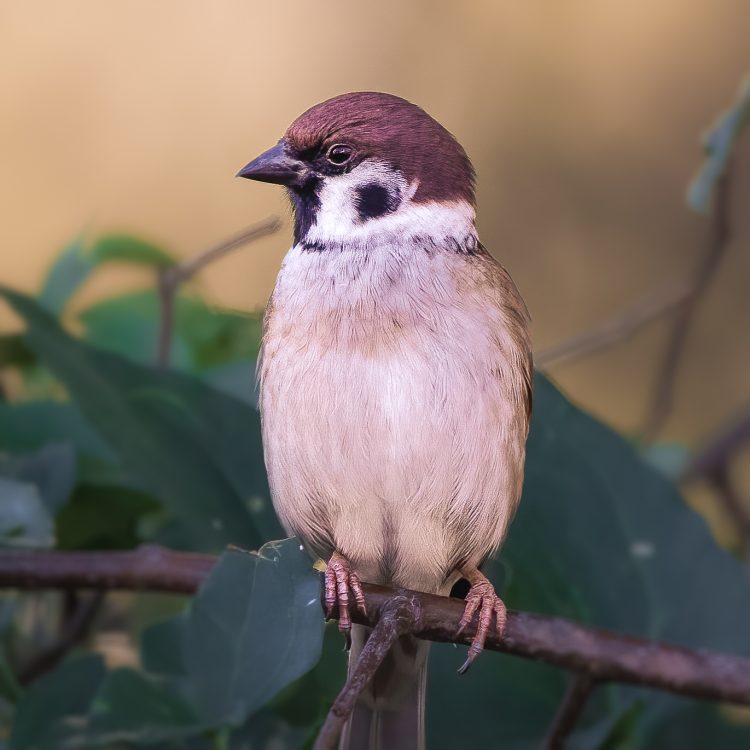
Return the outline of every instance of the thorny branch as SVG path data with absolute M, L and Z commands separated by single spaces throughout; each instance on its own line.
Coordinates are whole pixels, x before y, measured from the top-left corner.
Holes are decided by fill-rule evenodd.
M 236 248 L 278 231 L 281 225 L 279 218 L 272 217 L 241 231 L 221 242 L 173 266 L 166 267 L 158 273 L 158 292 L 160 303 L 160 327 L 158 351 L 158 361 L 160 365 L 167 366 L 172 336 L 174 298 L 181 285 L 209 264 L 217 260 Z
M 565 619 L 510 611 L 503 639 L 490 635 L 485 648 L 543 661 L 574 672 L 582 678 L 558 722 L 566 727 L 572 726 L 587 680 L 596 684 L 613 681 L 641 685 L 698 698 L 750 705 L 750 657 L 687 649 L 589 628 Z M 23 589 L 44 588 L 110 590 L 117 589 L 158 591 L 188 594 L 196 590 L 214 565 L 215 557 L 203 554 L 178 552 L 150 545 L 126 552 L 0 551 L 0 587 Z M 396 597 L 410 601 L 418 614 L 405 632 L 433 641 L 470 643 L 475 631 L 475 622 L 457 640 L 455 634 L 464 608 L 461 600 L 363 583 L 368 615 L 352 610 L 353 621 L 374 627 Z M 353 687 L 345 687 L 342 700 L 344 707 L 352 704 Z M 376 666 L 363 666 L 364 674 L 372 674 Z M 390 638 L 393 632 L 384 627 L 384 640 Z M 375 650 L 379 642 L 376 638 L 371 648 Z M 550 736 L 561 736 L 559 729 Z

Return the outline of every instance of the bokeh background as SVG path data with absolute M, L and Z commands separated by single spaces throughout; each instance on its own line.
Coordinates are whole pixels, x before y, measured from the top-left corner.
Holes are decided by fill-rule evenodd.
M 750 67 L 750 6 L 744 0 L 509 2 L 496 0 L 354 3 L 134 0 L 100 3 L 89 0 L 5 2 L 0 3 L 0 281 L 27 291 L 37 290 L 52 259 L 75 236 L 124 229 L 184 255 L 190 254 L 273 212 L 285 216 L 284 230 L 210 267 L 197 282 L 215 304 L 249 310 L 264 305 L 291 236 L 283 191 L 234 179 L 237 169 L 276 139 L 295 116 L 315 102 L 344 91 L 370 89 L 393 92 L 419 103 L 457 135 L 478 167 L 479 229 L 486 245 L 511 270 L 533 313 L 535 347 L 543 349 L 585 329 L 693 268 L 705 238 L 708 222 L 685 207 L 685 187 L 700 162 L 699 135 L 732 99 L 743 73 Z M 750 138 L 739 148 L 733 198 L 734 241 L 698 312 L 677 383 L 675 408 L 660 438 L 694 447 L 750 401 L 750 352 L 746 331 L 750 313 L 750 211 Z M 618 347 L 549 370 L 573 399 L 628 434 L 642 423 L 667 327 L 660 321 Z M 99 274 L 76 300 L 78 306 L 142 280 L 142 273 L 125 269 Z M 732 527 L 697 487 L 690 494 L 709 515 L 716 533 L 731 541 Z M 734 467 L 740 486 L 750 487 L 750 455 L 744 453 Z M 2 307 L 0 325 L 12 329 L 15 319 Z

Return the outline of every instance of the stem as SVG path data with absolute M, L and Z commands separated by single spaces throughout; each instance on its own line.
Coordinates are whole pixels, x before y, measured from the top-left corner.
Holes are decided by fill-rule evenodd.
M 168 366 L 173 328 L 174 299 L 181 285 L 209 264 L 221 258 L 231 251 L 275 232 L 282 226 L 277 217 L 271 217 L 259 223 L 241 231 L 178 264 L 162 269 L 157 276 L 157 289 L 160 307 L 160 326 L 157 358 L 160 365 L 164 367 Z
M 484 648 L 542 661 L 565 669 L 587 673 L 598 682 L 613 681 L 642 685 L 697 698 L 750 705 L 750 657 L 688 649 L 589 628 L 565 619 L 510 611 L 503 639 L 491 633 Z M 108 590 L 113 589 L 159 591 L 186 594 L 195 592 L 215 564 L 215 558 L 206 554 L 176 552 L 150 544 L 128 552 L 34 552 L 11 550 L 0 551 L 0 588 L 32 589 L 38 588 Z M 476 630 L 471 624 L 459 639 L 455 636 L 465 605 L 459 599 L 403 590 L 398 592 L 415 604 L 421 614 L 411 633 L 428 640 L 469 644 Z M 368 615 L 353 610 L 352 620 L 372 628 L 396 592 L 392 589 L 372 584 L 363 584 Z

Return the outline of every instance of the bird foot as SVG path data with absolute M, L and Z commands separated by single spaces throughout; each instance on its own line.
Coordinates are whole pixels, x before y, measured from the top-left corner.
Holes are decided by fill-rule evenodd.
M 364 595 L 359 577 L 351 569 L 351 565 L 347 559 L 338 553 L 334 552 L 327 565 L 324 577 L 325 583 L 325 591 L 324 596 L 326 617 L 330 619 L 338 608 L 338 627 L 346 639 L 346 650 L 351 647 L 351 633 L 350 594 L 352 595 L 357 608 L 365 615 L 367 615 Z
M 479 610 L 478 622 L 476 633 L 470 645 L 466 661 L 457 672 L 463 675 L 482 651 L 492 623 L 493 613 L 495 617 L 495 626 L 498 637 L 502 637 L 507 622 L 507 610 L 505 604 L 497 595 L 491 582 L 477 570 L 466 576 L 471 586 L 465 600 L 465 611 L 460 621 L 456 636 L 461 635 L 472 620 L 475 614 Z

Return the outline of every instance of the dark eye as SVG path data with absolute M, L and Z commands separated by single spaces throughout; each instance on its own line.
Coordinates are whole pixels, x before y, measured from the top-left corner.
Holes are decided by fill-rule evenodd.
M 326 155 L 327 160 L 331 163 L 338 166 L 345 164 L 351 157 L 353 153 L 353 149 L 349 146 L 344 144 L 336 144 L 330 147 Z

